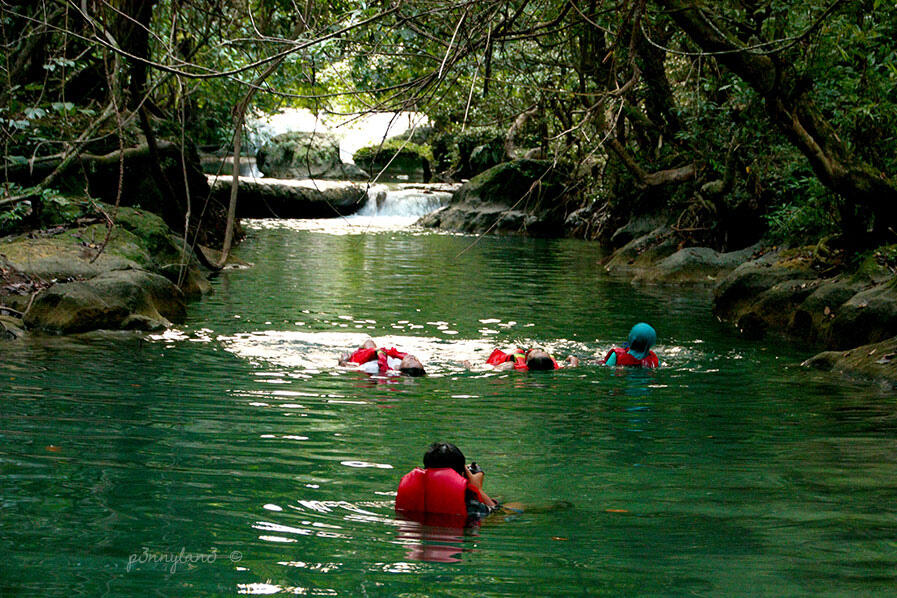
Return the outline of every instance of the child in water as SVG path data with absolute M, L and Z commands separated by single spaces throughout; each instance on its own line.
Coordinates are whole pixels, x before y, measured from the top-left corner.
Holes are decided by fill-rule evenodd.
M 655 368 L 659 366 L 659 361 L 657 356 L 650 348 L 656 344 L 657 336 L 654 328 L 645 323 L 641 322 L 633 326 L 629 334 L 628 343 L 621 347 L 615 347 L 606 354 L 603 363 L 612 366 L 637 366 L 649 368 Z

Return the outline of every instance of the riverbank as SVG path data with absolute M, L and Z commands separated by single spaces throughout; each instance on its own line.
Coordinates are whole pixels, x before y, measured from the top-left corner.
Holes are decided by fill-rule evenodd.
M 6 237 L 0 239 L 0 337 L 8 339 L 20 338 L 27 332 L 54 334 L 71 334 L 101 329 L 150 331 L 167 327 L 185 319 L 187 302 L 208 293 L 211 287 L 196 257 L 185 250 L 184 238 L 175 235 L 160 217 L 146 210 L 122 207 L 115 212 L 115 226 L 107 226 L 106 214 L 113 213 L 112 207 L 96 204 L 101 211 L 86 209 L 83 216 L 68 224 Z
M 723 253 L 709 247 L 686 246 L 667 214 L 638 215 L 603 236 L 612 253 L 599 265 L 615 276 L 624 278 L 637 285 L 701 285 L 713 288 L 713 314 L 721 320 L 729 322 L 747 339 L 770 337 L 789 343 L 798 343 L 807 349 L 805 365 L 868 378 L 897 388 L 897 361 L 893 356 L 897 341 L 897 246 L 859 254 L 829 249 L 823 244 L 807 247 L 783 248 L 762 241 L 745 248 Z M 457 192 L 449 205 L 419 220 L 421 226 L 471 233 L 524 234 L 534 236 L 579 236 L 584 208 L 566 204 L 550 178 L 547 182 L 543 173 L 552 171 L 550 162 L 519 159 L 492 169 L 472 179 Z

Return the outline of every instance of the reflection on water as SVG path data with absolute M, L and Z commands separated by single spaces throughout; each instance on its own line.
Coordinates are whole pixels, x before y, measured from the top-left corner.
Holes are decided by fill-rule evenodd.
M 807 351 L 784 343 L 743 342 L 710 315 L 707 294 L 617 283 L 603 275 L 594 246 L 578 242 L 431 234 L 421 230 L 348 226 L 340 222 L 251 222 L 239 255 L 256 266 L 216 277 L 214 294 L 191 308 L 188 324 L 160 335 L 102 334 L 4 344 L 0 375 L 0 554 L 4 554 L 0 595 L 226 595 L 231 594 L 384 595 L 887 595 L 895 585 L 897 521 L 893 492 L 897 402 L 873 388 L 796 367 Z M 433 440 L 451 440 L 485 468 L 489 495 L 527 505 L 522 514 L 489 518 L 477 529 L 428 527 L 399 519 L 392 508 L 397 485 Z M 337 367 L 337 356 L 369 338 L 420 355 L 430 374 L 424 378 L 383 378 Z M 650 321 L 659 332 L 662 367 L 654 372 L 606 368 L 586 363 L 622 340 L 636 320 Z M 578 368 L 532 373 L 461 367 L 464 359 L 481 365 L 493 347 L 544 345 L 556 355 L 576 354 L 587 362 Z M 140 561 L 143 554 L 179 557 L 187 562 Z

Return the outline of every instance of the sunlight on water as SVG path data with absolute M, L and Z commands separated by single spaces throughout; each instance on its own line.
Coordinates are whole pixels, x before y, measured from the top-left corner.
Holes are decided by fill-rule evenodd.
M 798 367 L 808 348 L 742 339 L 712 316 L 708 291 L 631 285 L 607 278 L 600 266 L 601 251 L 579 241 L 434 234 L 379 215 L 324 221 L 250 221 L 237 255 L 255 266 L 223 272 L 213 280 L 214 293 L 191 307 L 187 323 L 159 334 L 106 333 L 8 344 L 0 367 L 0 507 L 3 517 L 1 595 L 462 595 L 750 596 L 889 595 L 897 581 L 897 512 L 892 504 L 897 400 L 871 387 Z M 471 528 L 428 526 L 396 516 L 393 506 L 398 481 L 435 439 L 451 440 L 486 470 L 486 490 L 502 501 L 524 503 L 524 512 L 504 511 Z M 373 376 L 337 365 L 338 356 L 369 338 L 421 357 L 428 377 Z M 641 319 L 657 327 L 662 367 L 655 371 L 600 367 L 595 363 Z M 574 353 L 584 364 L 552 372 L 495 371 L 483 363 L 493 347 L 543 346 L 559 358 Z

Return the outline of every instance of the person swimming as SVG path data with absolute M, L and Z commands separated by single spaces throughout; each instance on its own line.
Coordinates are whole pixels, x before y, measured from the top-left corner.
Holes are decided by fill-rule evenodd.
M 614 347 L 606 354 L 603 363 L 610 366 L 636 366 L 650 368 L 655 368 L 659 366 L 658 356 L 650 349 L 657 343 L 657 337 L 655 329 L 643 321 L 633 326 L 629 334 L 628 341 L 623 347 Z
M 507 353 L 495 348 L 485 362 L 499 370 L 506 370 L 513 369 L 521 371 L 542 371 L 559 369 L 563 367 L 552 355 L 542 348 L 523 349 L 518 347 Z M 579 359 L 571 355 L 565 359 L 566 366 L 575 366 L 579 364 Z M 465 361 L 464 365 L 468 368 L 472 367 L 469 361 Z
M 423 468 L 417 467 L 402 477 L 398 489 L 395 504 L 396 511 L 406 515 L 466 519 L 466 524 L 472 523 L 488 515 L 498 508 L 498 503 L 483 491 L 484 472 L 473 462 L 468 466 L 462 452 L 453 444 L 445 442 L 433 442 L 423 456 Z
M 367 373 L 385 375 L 391 371 L 413 377 L 417 377 L 426 375 L 422 362 L 415 356 L 398 350 L 394 347 L 388 348 L 378 348 L 373 339 L 368 339 L 353 353 L 342 353 L 338 360 L 339 365 L 345 367 L 351 364 L 358 364 L 358 369 Z

